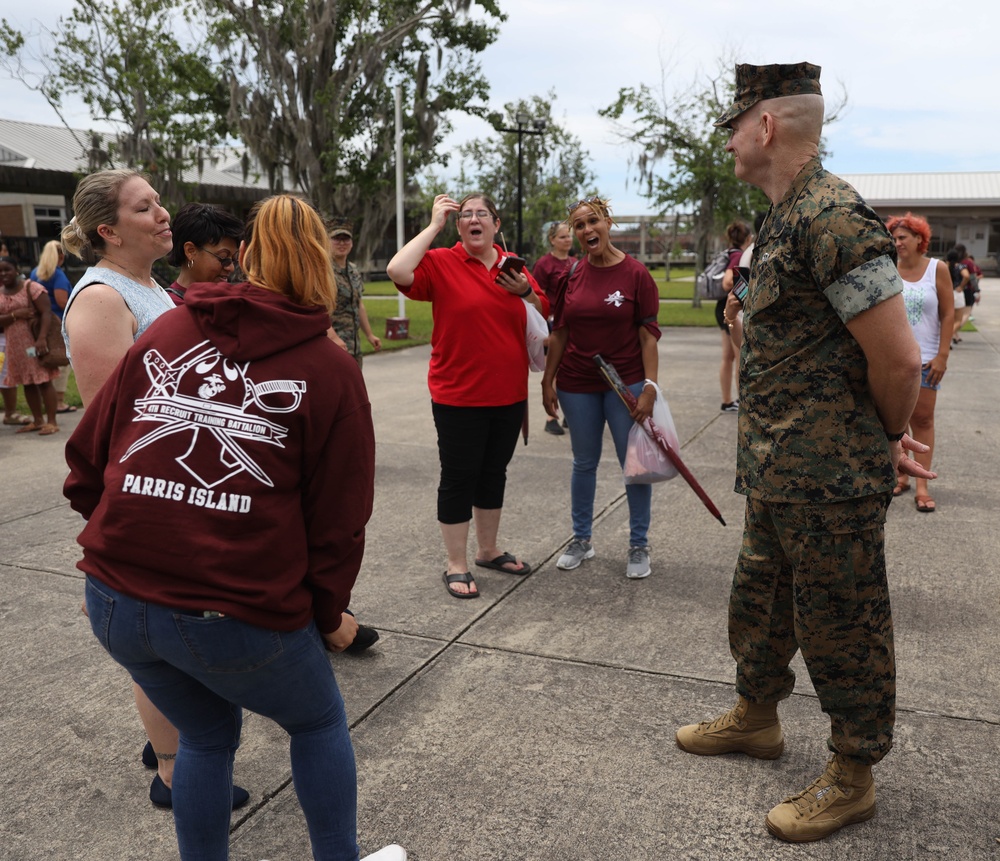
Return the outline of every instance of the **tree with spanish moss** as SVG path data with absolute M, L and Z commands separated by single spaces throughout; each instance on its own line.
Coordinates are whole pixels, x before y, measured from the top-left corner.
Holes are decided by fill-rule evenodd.
M 483 113 L 488 89 L 476 56 L 497 38 L 497 24 L 506 18 L 493 0 L 398 0 L 389 3 L 360 0 L 258 0 L 250 5 L 238 0 L 201 0 L 215 24 L 214 41 L 225 61 L 230 98 L 230 117 L 251 154 L 257 159 L 274 190 L 282 189 L 287 175 L 293 190 L 303 190 L 323 212 L 354 217 L 359 258 L 364 264 L 394 218 L 394 111 L 392 91 L 397 82 L 403 87 L 405 168 L 408 177 L 443 159 L 438 146 L 450 128 L 446 113 L 456 110 Z
M 735 65 L 727 61 L 720 61 L 716 74 L 697 78 L 685 89 L 672 92 L 665 69 L 657 89 L 646 85 L 620 88 L 616 101 L 600 111 L 600 115 L 612 121 L 618 137 L 631 147 L 630 166 L 642 185 L 644 195 L 662 212 L 691 213 L 698 269 L 704 268 L 712 238 L 722 232 L 726 223 L 737 218 L 751 222 L 753 213 L 766 210 L 770 205 L 764 193 L 735 177 L 733 156 L 725 151 L 729 130 L 715 127 L 713 122 L 732 104 L 735 90 Z M 846 103 L 844 92 L 827 106 L 826 123 L 835 122 Z
M 50 29 L 43 26 L 26 36 L 4 20 L 0 29 L 0 61 L 9 75 L 40 94 L 66 126 L 62 105 L 68 95 L 81 98 L 95 123 L 116 128 L 116 132 L 96 132 L 76 137 L 91 170 L 122 165 L 147 171 L 165 201 L 176 204 L 185 201 L 188 190 L 182 178 L 188 168 L 195 168 L 227 134 L 228 96 L 204 41 L 204 32 L 183 27 L 190 8 L 168 0 L 76 0 L 71 13 Z

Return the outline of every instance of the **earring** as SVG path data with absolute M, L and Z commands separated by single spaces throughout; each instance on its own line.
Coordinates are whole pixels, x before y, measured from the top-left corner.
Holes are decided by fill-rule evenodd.
M 187 264 L 188 268 L 193 268 L 193 258 L 189 258 Z

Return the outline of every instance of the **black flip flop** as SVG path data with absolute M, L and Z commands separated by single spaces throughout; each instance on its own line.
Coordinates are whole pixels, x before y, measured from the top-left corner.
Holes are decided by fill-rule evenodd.
M 479 598 L 478 586 L 476 592 L 460 592 L 452 589 L 451 584 L 460 582 L 471 586 L 476 584 L 470 572 L 451 574 L 444 572 L 442 576 L 449 594 L 460 599 L 464 599 Z
M 521 576 L 531 573 L 532 567 L 527 563 L 521 561 L 522 568 L 519 570 L 514 570 L 504 567 L 504 564 L 518 564 L 518 560 L 514 556 L 507 552 L 491 560 L 476 560 L 474 565 L 481 567 L 506 573 Z

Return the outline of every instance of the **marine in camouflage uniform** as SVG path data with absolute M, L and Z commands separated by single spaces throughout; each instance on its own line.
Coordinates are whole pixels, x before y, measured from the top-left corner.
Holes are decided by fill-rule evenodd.
M 893 242 L 880 219 L 849 185 L 827 172 L 816 158 L 802 169 L 785 198 L 770 210 L 757 239 L 744 311 L 744 342 L 739 376 L 740 405 L 736 491 L 748 495 L 744 535 L 730 599 L 729 626 L 731 651 L 737 662 L 737 691 L 752 702 L 772 702 L 790 696 L 795 682 L 789 662 L 800 647 L 823 710 L 831 716 L 830 749 L 867 764 L 879 761 L 891 748 L 895 709 L 895 675 L 892 621 L 884 555 L 884 522 L 895 479 L 885 433 L 867 384 L 868 365 L 861 348 L 845 326 L 854 316 L 901 292 Z
M 903 457 L 903 448 L 921 448 L 902 433 L 915 405 L 920 382 L 920 354 L 906 319 L 893 243 L 881 221 L 849 185 L 823 169 L 818 157 L 824 109 L 817 65 L 737 66 L 735 103 L 715 124 L 733 130 L 726 149 L 734 155 L 736 176 L 762 189 L 772 203 L 756 241 L 744 309 L 736 491 L 748 496 L 743 536 L 729 606 L 730 647 L 737 664 L 738 704 L 717 719 L 677 729 L 679 747 L 701 756 L 737 752 L 764 759 L 779 758 L 785 746 L 775 704 L 794 690 L 790 661 L 800 648 L 822 708 L 831 718 L 830 758 L 823 775 L 770 810 L 764 821 L 768 832 L 791 843 L 817 840 L 876 815 L 875 786 L 870 767 L 890 750 L 895 713 L 895 676 L 892 622 L 885 568 L 884 525 L 898 461 L 907 473 L 934 476 Z
M 337 304 L 331 316 L 331 323 L 335 333 L 346 343 L 348 352 L 355 358 L 360 368 L 362 364 L 362 353 L 359 335 L 360 329 L 360 305 L 363 293 L 363 281 L 359 271 L 353 263 L 348 262 L 344 267 L 333 264 L 337 288 Z
M 891 748 L 895 709 L 895 674 L 892 623 L 884 554 L 884 522 L 895 479 L 887 439 L 868 385 L 868 362 L 846 323 L 901 291 L 893 242 L 880 219 L 851 186 L 824 170 L 816 157 L 804 165 L 781 200 L 773 204 L 757 236 L 744 312 L 744 338 L 739 375 L 740 407 L 736 491 L 747 495 L 745 529 L 728 608 L 730 647 L 737 664 L 737 691 L 751 702 L 774 702 L 790 695 L 795 681 L 789 662 L 800 648 L 823 709 L 831 717 L 830 749 L 866 764 L 878 762 Z M 819 92 L 817 66 L 768 66 L 780 79 L 780 94 L 758 67 L 751 67 L 756 82 L 730 110 L 735 116 L 763 97 Z

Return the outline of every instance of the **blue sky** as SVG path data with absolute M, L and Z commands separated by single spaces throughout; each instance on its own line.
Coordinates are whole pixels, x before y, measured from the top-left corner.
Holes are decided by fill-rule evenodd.
M 753 63 L 809 61 L 821 65 L 825 93 L 847 92 L 848 106 L 841 119 L 826 129 L 827 144 L 833 154 L 826 166 L 837 173 L 916 172 L 1000 170 L 1000 113 L 996 91 L 1000 76 L 1000 53 L 993 44 L 1000 29 L 1000 5 L 993 0 L 962 0 L 947 7 L 925 0 L 897 3 L 880 0 L 843 0 L 828 4 L 787 0 L 670 2 L 646 0 L 610 3 L 605 0 L 497 0 L 508 17 L 498 40 L 482 56 L 483 67 L 491 83 L 491 105 L 499 110 L 505 102 L 556 91 L 553 115 L 574 134 L 588 153 L 600 193 L 610 197 L 617 215 L 640 214 L 651 211 L 628 176 L 627 155 L 607 122 L 596 113 L 614 101 L 619 88 L 644 83 L 656 87 L 665 79 L 667 92 L 686 88 L 725 57 Z M 58 120 L 41 99 L 11 80 L 4 85 L 4 113 L 7 118 L 55 124 Z M 30 29 L 29 15 L 50 21 L 69 12 L 73 0 L 36 0 L 26 14 L 14 9 L 12 0 L 0 0 L 0 14 L 20 29 Z M 450 146 L 491 133 L 484 121 L 458 117 Z M 85 111 L 70 111 L 70 122 L 86 123 Z

